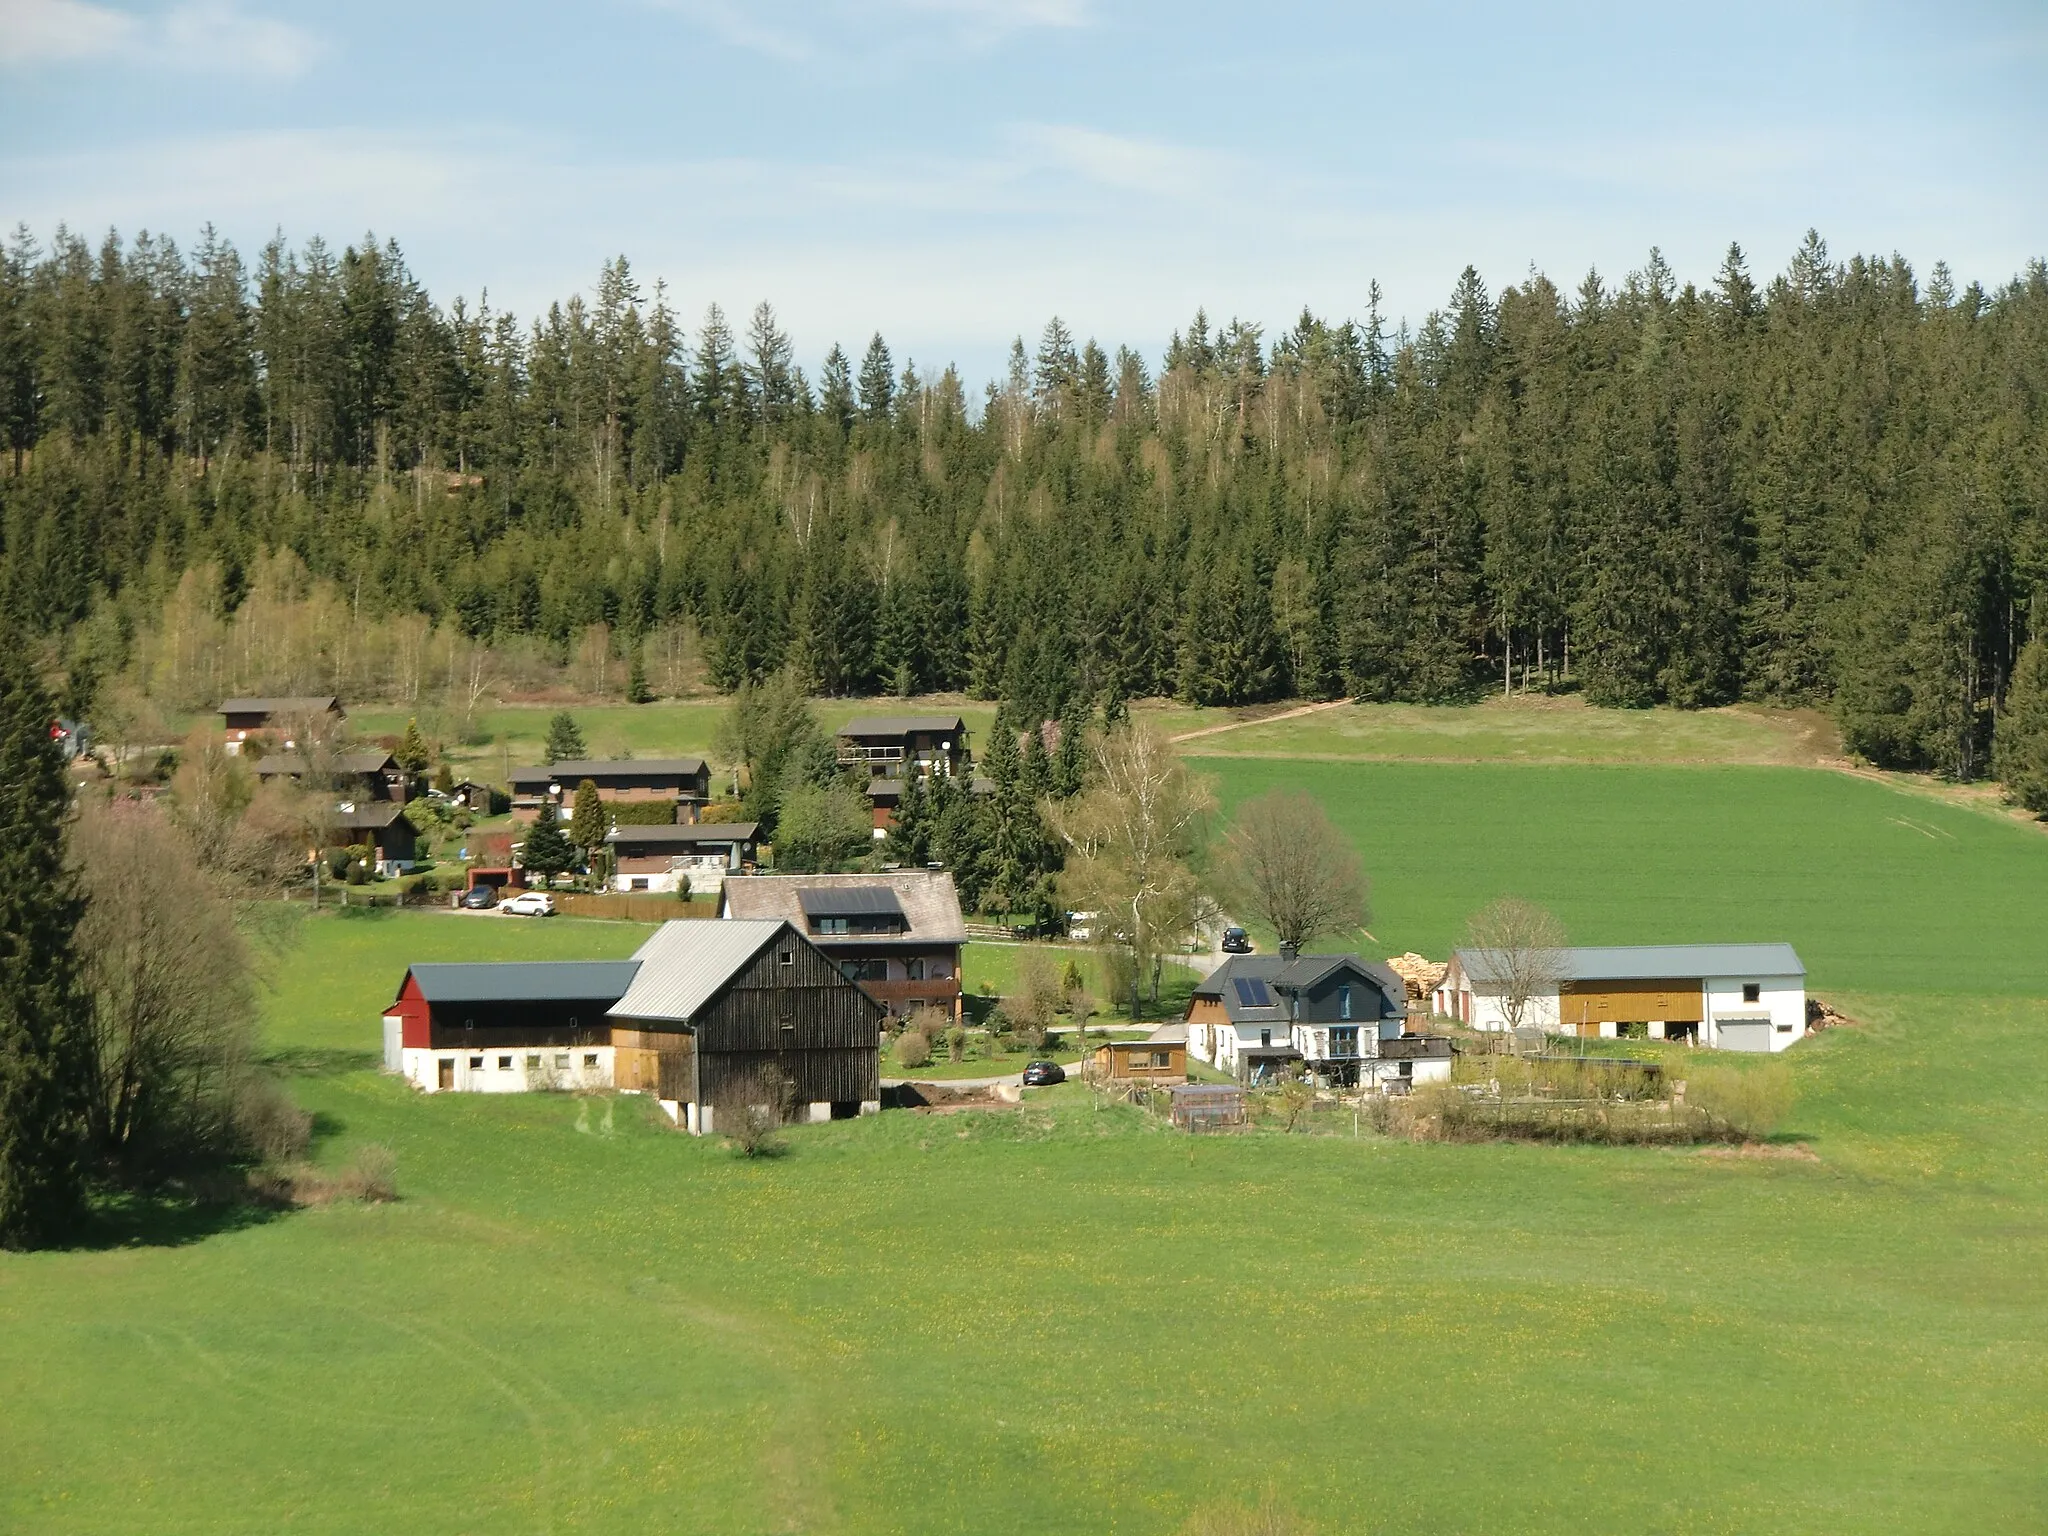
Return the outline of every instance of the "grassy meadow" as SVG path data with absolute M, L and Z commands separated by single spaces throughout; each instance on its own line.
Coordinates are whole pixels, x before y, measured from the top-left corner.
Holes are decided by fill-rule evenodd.
M 1550 901 L 1582 941 L 1791 938 L 1825 994 L 1863 1022 L 1796 1047 L 1797 1109 L 1764 1156 L 1620 1148 L 1426 1144 L 1267 1132 L 1190 1140 L 1061 1088 L 1004 1115 L 885 1116 L 791 1131 L 787 1157 L 751 1163 L 668 1130 L 643 1099 L 415 1097 L 372 1069 L 380 1013 L 408 959 L 626 954 L 645 930 L 622 922 L 523 923 L 419 912 L 304 918 L 273 969 L 266 1032 L 316 1121 L 323 1162 L 374 1140 L 396 1149 L 401 1202 L 252 1219 L 112 1217 L 91 1248 L 0 1259 L 0 1530 L 47 1532 L 1178 1532 L 1198 1513 L 1271 1495 L 1321 1532 L 2027 1532 L 2048 1522 L 2048 837 L 2003 818 L 1812 768 L 1693 766 L 1645 766 L 1209 758 L 1225 805 L 1276 783 L 1300 784 L 1325 801 L 1374 874 L 1378 950 L 1442 952 L 1471 908 L 1508 889 Z M 1015 955 L 986 945 L 967 973 L 1002 984 Z

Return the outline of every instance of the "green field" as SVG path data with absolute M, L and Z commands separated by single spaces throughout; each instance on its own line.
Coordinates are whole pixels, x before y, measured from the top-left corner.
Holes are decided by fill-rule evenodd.
M 1005 1116 L 880 1118 L 792 1131 L 789 1157 L 755 1164 L 666 1130 L 643 1100 L 418 1098 L 370 1070 L 379 1014 L 408 959 L 629 952 L 643 930 L 623 923 L 516 924 L 416 913 L 310 919 L 275 968 L 268 1027 L 333 1163 L 365 1140 L 396 1148 L 403 1200 L 209 1228 L 201 1218 L 109 1225 L 101 1248 L 0 1260 L 0 1531 L 1176 1532 L 1200 1507 L 1272 1494 L 1324 1532 L 2034 1532 L 2048 1519 L 2048 837 L 2005 819 L 1813 769 L 1300 763 L 1211 759 L 1223 800 L 1294 782 L 1322 797 L 1367 858 L 1384 949 L 1441 953 L 1472 906 L 1509 889 L 1553 902 L 1581 941 L 1792 938 L 1826 994 L 1865 1022 L 1796 1047 L 1797 1110 L 1770 1158 L 1629 1149 L 1419 1145 L 1343 1135 L 1185 1139 L 1061 1089 Z M 993 946 L 968 978 L 1004 970 Z
M 1192 738 L 1185 746 L 1190 755 L 1266 755 L 1347 760 L 1492 761 L 1527 763 L 1660 763 L 1771 764 L 1805 763 L 1842 751 L 1831 725 L 1813 713 L 1736 707 L 1701 711 L 1597 709 L 1574 697 L 1515 696 L 1464 707 L 1348 703 L 1262 723 L 1256 721 Z

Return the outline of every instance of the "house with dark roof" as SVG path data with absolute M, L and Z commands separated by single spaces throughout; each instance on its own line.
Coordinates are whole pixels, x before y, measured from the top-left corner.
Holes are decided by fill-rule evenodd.
M 618 891 L 717 893 L 729 877 L 752 867 L 756 852 L 757 823 L 696 823 L 647 825 L 622 823 L 614 826 L 605 839 L 615 862 L 610 884 Z
M 785 1121 L 848 1118 L 879 1110 L 879 1051 L 884 1010 L 785 921 L 664 923 L 628 961 L 414 964 L 383 1016 L 385 1066 L 424 1092 L 512 1092 L 542 1089 L 627 1090 L 654 1095 L 673 1119 L 697 1134 L 718 1129 L 753 1108 Z
M 349 798 L 361 800 L 408 800 L 421 791 L 419 783 L 404 772 L 391 754 L 379 749 L 336 753 L 318 765 L 318 776 Z M 303 783 L 316 766 L 298 751 L 263 755 L 255 764 L 259 780 L 286 779 Z
M 1593 1038 L 1639 1037 L 1687 1040 L 1713 1048 L 1766 1052 L 1784 1050 L 1806 1034 L 1805 966 L 1789 943 L 1742 943 L 1588 947 L 1567 948 L 1538 955 L 1473 948 L 1457 949 L 1433 995 L 1433 1011 L 1478 1030 L 1507 1030 L 1510 1001 L 1521 994 L 1523 1026 Z
M 1252 1083 L 1297 1066 L 1332 1086 L 1355 1086 L 1372 1071 L 1362 1065 L 1380 1058 L 1382 1043 L 1401 1039 L 1406 1015 L 1406 985 L 1388 967 L 1353 954 L 1298 955 L 1284 946 L 1278 955 L 1233 955 L 1194 987 L 1186 1016 L 1189 1054 Z
M 284 696 L 276 697 L 237 697 L 224 700 L 217 711 L 223 718 L 227 752 L 239 754 L 251 738 L 296 747 L 300 730 L 321 730 L 340 726 L 347 714 L 336 696 Z
M 507 774 L 514 816 L 530 821 L 544 804 L 553 804 L 562 815 L 571 807 L 577 787 L 586 779 L 592 782 L 605 802 L 671 802 L 675 807 L 674 821 L 691 822 L 709 798 L 710 767 L 700 756 L 662 759 L 594 760 L 562 760 L 553 764 L 514 768 Z
M 962 1010 L 960 974 L 967 929 L 951 874 L 919 870 L 863 874 L 763 876 L 751 875 L 727 878 L 721 893 L 720 917 L 731 919 L 781 918 L 799 929 L 851 979 L 895 1014 L 906 1015 L 923 1005 L 944 1008 L 957 1022 Z
M 408 872 L 417 861 L 417 831 L 404 815 L 404 804 L 391 800 L 352 800 L 339 802 L 323 817 L 329 846 L 349 846 L 367 843 L 373 847 L 377 874 L 387 877 Z
M 393 1003 L 384 1011 L 384 1065 L 423 1091 L 511 1092 L 547 1088 L 602 1088 L 614 1085 L 612 1031 L 606 1011 L 624 996 L 638 968 L 637 960 L 416 964 L 408 969 Z
M 949 777 L 972 783 L 972 762 L 964 719 L 958 715 L 936 714 L 870 715 L 851 720 L 837 732 L 837 758 L 842 768 L 864 774 L 877 838 L 886 833 L 906 783 L 914 778 Z

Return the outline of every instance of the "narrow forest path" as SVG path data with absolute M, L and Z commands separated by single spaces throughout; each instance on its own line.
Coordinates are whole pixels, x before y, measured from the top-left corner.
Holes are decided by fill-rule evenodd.
M 1204 727 L 1174 735 L 1169 739 L 1176 744 L 1225 732 L 1287 720 L 1342 707 L 1354 701 L 1348 698 L 1300 706 L 1271 714 Z

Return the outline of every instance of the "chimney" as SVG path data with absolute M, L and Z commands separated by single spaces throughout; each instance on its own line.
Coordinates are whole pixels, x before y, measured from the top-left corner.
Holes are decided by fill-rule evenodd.
M 1292 942 L 1284 941 L 1279 944 L 1279 953 L 1284 962 L 1291 962 L 1299 958 L 1299 944 Z

